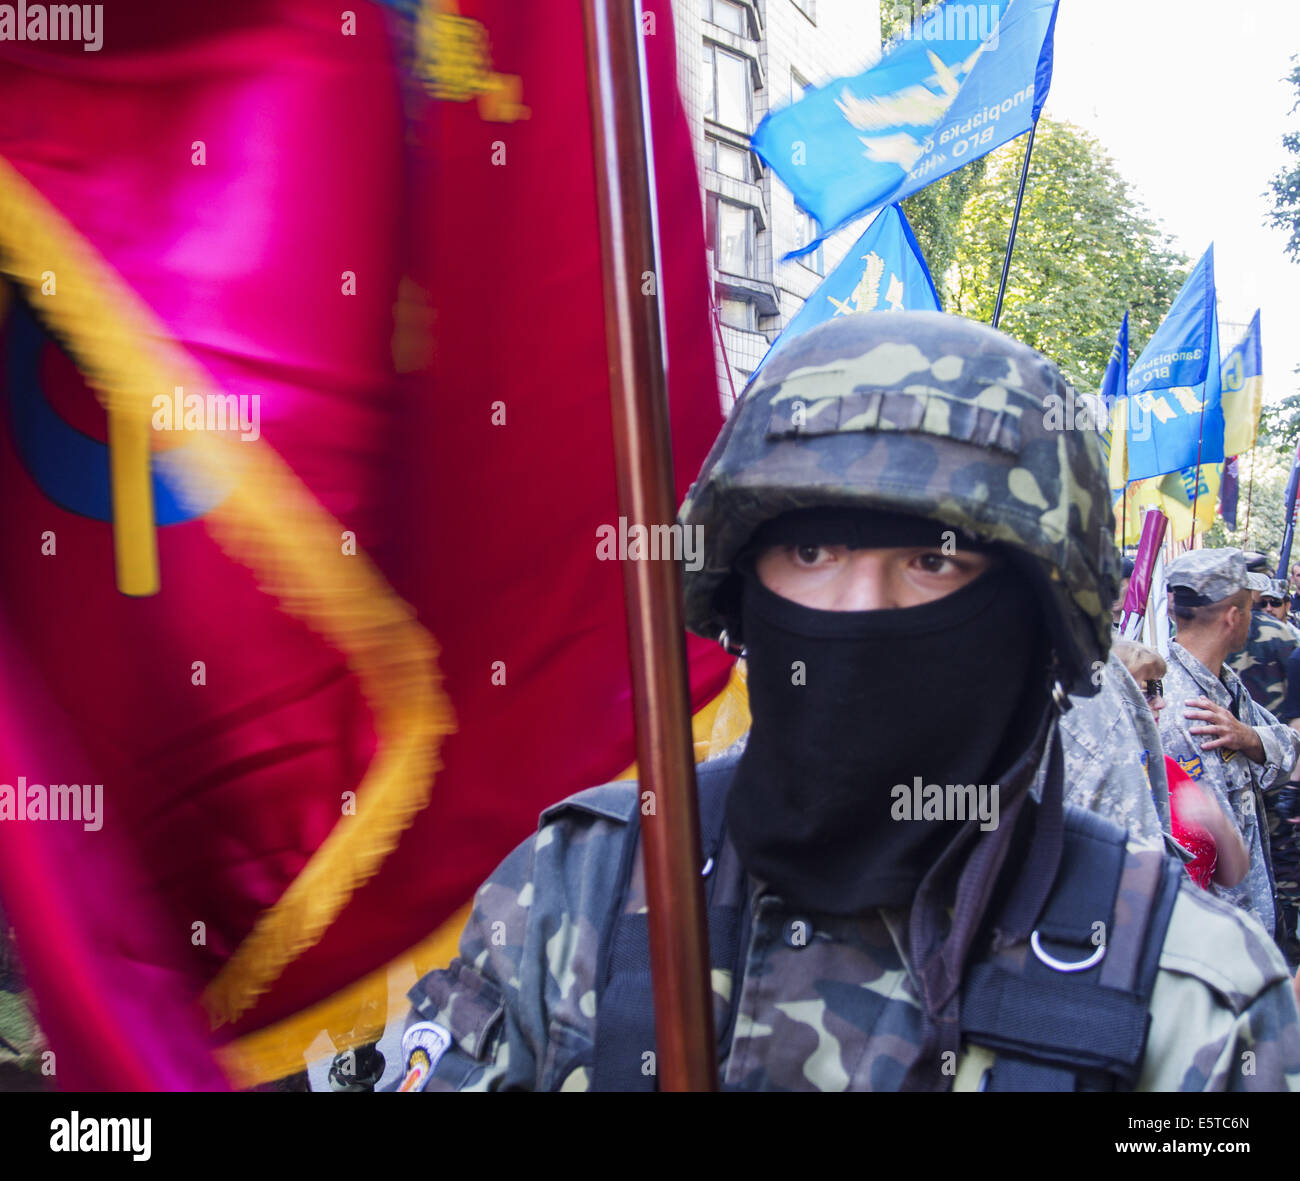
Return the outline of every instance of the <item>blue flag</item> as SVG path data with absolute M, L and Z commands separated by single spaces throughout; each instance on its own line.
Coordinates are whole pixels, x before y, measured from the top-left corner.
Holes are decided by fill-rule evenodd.
M 814 291 L 779 336 L 754 372 L 762 368 L 774 349 L 783 342 L 837 316 L 869 312 L 916 310 L 942 311 L 941 304 L 919 246 L 902 209 L 892 204 L 876 217 L 840 263 Z
M 1125 313 L 1101 383 L 1100 395 L 1107 412 L 1106 425 L 1102 432 L 1102 447 L 1103 457 L 1111 473 L 1110 484 L 1113 489 L 1122 489 L 1127 484 L 1127 461 L 1122 437 L 1120 449 L 1112 455 L 1113 431 L 1120 398 L 1124 397 L 1127 389 L 1129 349 L 1129 313 Z
M 1128 479 L 1137 480 L 1203 464 L 1224 462 L 1224 418 L 1221 403 L 1221 382 L 1213 250 L 1212 244 L 1190 275 L 1165 318 L 1129 374 L 1127 406 Z
M 905 197 L 1027 131 L 1037 119 L 1051 82 L 1054 30 L 1058 0 L 995 0 L 975 5 L 951 1 L 915 21 L 876 65 L 861 75 L 807 90 L 800 100 L 765 117 L 752 137 L 752 147 L 789 187 L 799 205 L 813 215 L 828 234 L 865 213 Z M 815 241 L 795 254 L 816 248 Z

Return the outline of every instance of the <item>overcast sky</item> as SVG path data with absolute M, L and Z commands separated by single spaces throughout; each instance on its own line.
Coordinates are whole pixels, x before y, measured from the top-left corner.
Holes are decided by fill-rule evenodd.
M 1300 1 L 1283 0 L 1062 0 L 1057 26 L 1055 72 L 1045 114 L 1080 125 L 1098 137 L 1145 204 L 1193 261 L 1214 241 L 1221 320 L 1243 323 L 1261 306 L 1266 400 L 1272 401 L 1300 388 L 1300 268 L 1283 254 L 1285 235 L 1261 224 L 1271 202 L 1263 196 L 1270 178 L 1283 166 L 1297 161 L 1280 144 L 1286 130 L 1300 130 L 1300 114 L 1289 115 L 1296 91 L 1284 82 L 1291 55 L 1300 52 Z M 1225 355 L 1240 333 L 1226 327 L 1220 347 Z

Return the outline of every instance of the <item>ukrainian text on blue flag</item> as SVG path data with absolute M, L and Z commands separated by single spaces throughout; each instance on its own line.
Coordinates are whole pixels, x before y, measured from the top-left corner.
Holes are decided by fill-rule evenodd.
M 830 233 L 857 217 L 906 196 L 1027 131 L 1037 117 L 1050 85 L 1057 0 L 991 0 L 978 6 L 950 1 L 917 22 L 874 67 L 862 74 L 808 90 L 799 101 L 767 116 L 754 133 L 751 145 L 789 187 L 797 200 Z M 975 10 L 968 19 L 954 19 L 965 10 Z M 978 19 L 980 10 L 990 14 L 987 20 Z
M 1192 272 L 1167 315 L 1130 372 L 1128 382 L 1128 480 L 1136 480 L 1224 460 L 1224 418 L 1221 403 L 1221 379 L 1212 245 Z
M 1167 314 L 1129 374 L 1128 391 L 1132 393 L 1154 388 L 1161 389 L 1198 386 L 1205 381 L 1209 356 L 1208 344 L 1215 305 L 1214 259 L 1212 244 L 1191 273 Z

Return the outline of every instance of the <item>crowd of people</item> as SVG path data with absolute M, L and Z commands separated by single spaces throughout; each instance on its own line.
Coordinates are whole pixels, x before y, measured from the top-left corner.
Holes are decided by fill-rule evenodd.
M 1297 917 L 1300 906 L 1300 852 L 1292 777 L 1300 771 L 1300 709 L 1288 708 L 1289 660 L 1300 648 L 1300 635 L 1288 618 L 1293 592 L 1287 580 L 1271 579 L 1258 571 L 1269 564 L 1265 554 L 1248 555 L 1237 549 L 1202 549 L 1181 555 L 1169 567 L 1167 581 L 1171 627 L 1168 662 L 1149 647 L 1117 639 L 1116 652 L 1157 717 L 1169 796 L 1171 847 L 1187 860 L 1187 870 L 1201 888 L 1212 889 L 1252 913 L 1274 937 L 1293 973 L 1300 964 Z

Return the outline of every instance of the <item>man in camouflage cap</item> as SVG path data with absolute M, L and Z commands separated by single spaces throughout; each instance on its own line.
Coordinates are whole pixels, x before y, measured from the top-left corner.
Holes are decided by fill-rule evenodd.
M 1119 571 L 1109 490 L 1094 429 L 1061 420 L 1070 392 L 1049 360 L 987 327 L 933 312 L 845 316 L 780 347 L 734 409 L 680 512 L 683 527 L 703 530 L 704 562 L 685 579 L 688 627 L 746 652 L 753 726 L 744 752 L 702 765 L 699 780 L 718 1059 L 724 1088 L 743 1090 L 1283 1089 L 1300 1079 L 1300 1029 L 1283 960 L 1252 918 L 1192 887 L 1159 849 L 1131 846 L 1110 822 L 1065 806 L 1059 713 L 1103 680 Z M 637 784 L 617 782 L 559 803 L 480 890 L 455 962 L 417 983 L 404 1043 L 405 1089 L 653 1089 L 655 1060 Z
M 1170 647 L 1169 669 L 1164 681 L 1165 708 L 1159 723 L 1166 754 L 1176 759 L 1190 775 L 1212 791 L 1225 811 L 1236 820 L 1252 859 L 1248 877 L 1236 887 L 1213 889 L 1253 914 L 1271 934 L 1279 917 L 1268 841 L 1259 819 L 1265 812 L 1264 789 L 1288 776 L 1300 750 L 1296 734 L 1253 699 L 1226 658 L 1245 644 L 1252 626 L 1252 591 L 1270 589 L 1267 578 L 1247 572 L 1243 551 L 1231 548 L 1194 550 L 1179 556 L 1168 568 L 1166 580 L 1173 593 L 1178 632 Z M 1288 865 L 1285 882 L 1294 878 Z
M 1254 597 L 1247 642 L 1240 650 L 1229 655 L 1228 662 L 1241 679 L 1252 699 L 1275 715 L 1286 694 L 1286 675 L 1288 658 L 1298 645 L 1297 637 L 1283 615 L 1280 620 L 1269 607 L 1284 611 L 1284 603 L 1288 593 L 1284 582 L 1251 573 L 1251 587 Z
M 1290 622 L 1290 614 L 1293 595 L 1292 587 L 1286 580 L 1275 578 L 1270 580 L 1270 590 L 1261 594 L 1258 606 L 1267 614 L 1284 625 L 1287 631 L 1296 642 L 1300 644 L 1300 634 Z

